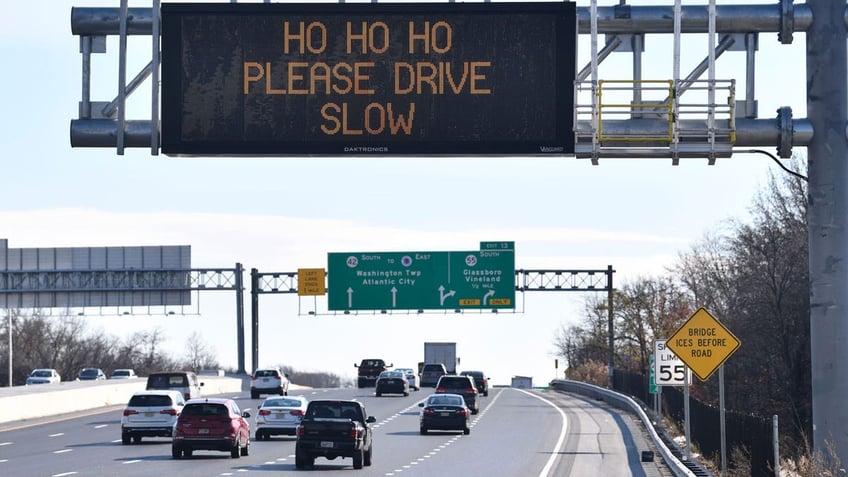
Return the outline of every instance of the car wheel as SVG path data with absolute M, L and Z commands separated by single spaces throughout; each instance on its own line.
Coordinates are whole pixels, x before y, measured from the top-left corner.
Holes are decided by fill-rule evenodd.
M 234 446 L 230 449 L 231 458 L 235 459 L 240 457 L 240 452 L 241 448 L 238 443 L 237 441 Z
M 122 445 L 127 445 L 131 443 L 131 437 L 130 435 L 122 434 Z
M 463 429 L 463 434 L 465 435 L 469 435 L 470 433 L 470 428 L 465 427 L 467 428 Z
M 420 434 L 422 435 L 426 435 L 427 433 L 427 429 L 425 427 L 421 426 L 420 429 Z
M 356 451 L 353 455 L 353 468 L 356 469 L 362 469 L 363 465 L 364 456 L 363 455 L 363 450 L 358 450 L 360 451 Z
M 372 457 L 373 445 L 365 452 L 364 459 L 364 465 L 367 466 L 371 466 L 372 464 Z
M 259 397 L 259 393 L 255 391 L 251 391 L 251 399 L 258 399 Z
M 249 451 L 250 443 L 249 439 L 248 439 L 245 444 L 245 446 L 241 448 L 241 456 L 249 456 Z
M 255 435 L 255 437 L 257 441 L 261 441 L 265 439 L 265 437 L 264 433 L 257 431 Z
M 474 410 L 473 408 L 471 412 L 472 414 L 473 415 L 477 415 L 479 413 L 479 409 L 478 408 L 474 408 Z
M 172 445 L 172 455 L 173 459 L 181 459 L 182 455 L 182 450 L 176 445 Z
M 140 444 L 142 441 L 142 436 L 133 436 L 133 443 L 136 444 Z
M 408 397 L 410 393 L 407 391 L 403 393 L 403 396 L 407 397 L 407 395 Z
M 376 397 L 381 397 L 382 393 L 378 391 L 376 393 Z
M 183 452 L 183 457 L 188 458 L 192 457 L 193 453 L 193 450 L 191 449 L 184 449 Z

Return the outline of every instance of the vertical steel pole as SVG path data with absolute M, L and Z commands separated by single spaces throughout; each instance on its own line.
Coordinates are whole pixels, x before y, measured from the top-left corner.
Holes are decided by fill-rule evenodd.
M 692 457 L 691 452 L 691 442 L 690 409 L 690 389 L 689 391 L 690 383 L 690 374 L 687 368 L 684 374 L 684 430 L 686 445 L 686 460 L 691 461 Z
M 127 57 L 127 44 L 128 0 L 121 0 L 120 9 L 119 36 L 119 68 L 118 103 L 119 107 L 117 124 L 118 128 L 116 142 L 117 140 L 117 155 L 124 155 L 126 118 L 126 98 L 127 94 L 126 81 Z
M 251 311 L 252 333 L 252 360 L 253 370 L 258 369 L 258 332 L 259 310 L 259 273 L 257 268 L 251 268 Z
M 721 477 L 727 477 L 727 465 L 726 442 L 726 430 L 725 399 L 724 366 L 723 364 L 719 366 L 719 385 L 720 429 L 720 441 L 721 463 Z
M 608 265 L 607 274 L 608 304 L 607 303 L 608 315 L 608 335 L 609 357 L 609 373 L 610 389 L 614 389 L 614 357 L 615 353 L 614 348 L 614 331 L 613 320 L 614 316 L 613 301 L 613 270 L 612 265 Z
M 236 263 L 235 276 L 236 300 L 237 336 L 238 368 L 237 372 L 240 374 L 245 374 L 244 365 L 244 305 L 243 294 L 244 290 L 243 283 L 243 265 L 240 263 Z
M 159 84 L 160 60 L 160 23 L 161 19 L 160 10 L 160 0 L 154 0 L 152 8 L 152 40 L 151 85 L 151 139 L 151 155 L 157 156 L 159 152 Z
M 10 392 L 13 384 L 13 351 L 12 344 L 13 344 L 12 337 L 12 315 L 11 311 L 7 309 L 8 325 L 8 347 L 9 351 L 8 354 L 9 359 L 8 368 L 9 377 L 8 379 Z
M 775 477 L 780 477 L 780 463 L 779 440 L 779 436 L 778 415 L 773 415 L 772 424 L 773 422 L 773 449 L 774 469 L 774 473 Z
M 813 20 L 806 34 L 806 68 L 808 117 L 815 132 L 808 146 L 808 228 L 809 250 L 813 441 L 814 452 L 828 460 L 827 442 L 832 442 L 838 459 L 845 465 L 848 461 L 848 407 L 844 404 L 848 391 L 848 267 L 848 150 L 845 130 L 848 119 L 848 49 L 846 45 L 845 0 L 807 0 Z

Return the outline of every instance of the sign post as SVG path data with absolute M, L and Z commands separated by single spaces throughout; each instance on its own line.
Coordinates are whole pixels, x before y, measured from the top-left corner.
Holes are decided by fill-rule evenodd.
M 667 345 L 702 381 L 706 381 L 738 348 L 742 344 L 727 328 L 708 312 L 705 308 L 701 307 L 668 339 Z M 723 444 L 725 440 L 724 396 L 723 367 L 720 376 L 720 388 L 721 438 Z M 691 447 L 689 431 L 689 411 L 688 380 L 685 389 L 685 417 L 686 425 L 687 457 L 691 457 Z M 724 445 L 722 444 L 722 460 L 724 463 L 725 455 Z

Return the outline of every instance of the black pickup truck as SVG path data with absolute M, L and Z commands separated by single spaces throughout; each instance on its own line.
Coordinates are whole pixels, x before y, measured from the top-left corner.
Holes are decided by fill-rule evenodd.
M 343 400 L 313 400 L 309 404 L 301 422 L 297 429 L 297 439 L 295 449 L 295 466 L 299 469 L 314 465 L 315 457 L 324 457 L 330 460 L 340 457 L 352 457 L 355 470 L 371 465 L 372 447 L 372 434 L 371 423 L 377 422 L 374 416 L 368 416 L 365 408 L 360 402 Z

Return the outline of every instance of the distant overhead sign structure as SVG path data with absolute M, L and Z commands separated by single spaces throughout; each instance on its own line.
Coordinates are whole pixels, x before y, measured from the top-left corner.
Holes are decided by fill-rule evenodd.
M 699 308 L 666 342 L 667 348 L 672 350 L 702 381 L 706 381 L 724 361 L 737 350 L 741 343 L 730 331 L 704 308 Z
M 482 243 L 480 251 L 432 252 L 374 252 L 328 253 L 328 309 L 338 311 L 361 310 L 401 310 L 515 308 L 515 271 L 513 242 L 497 242 L 505 248 L 497 248 L 488 243 Z
M 343 4 L 162 4 L 162 152 L 175 155 L 544 155 L 573 153 L 573 82 L 575 78 L 576 8 L 573 2 L 496 4 Z

